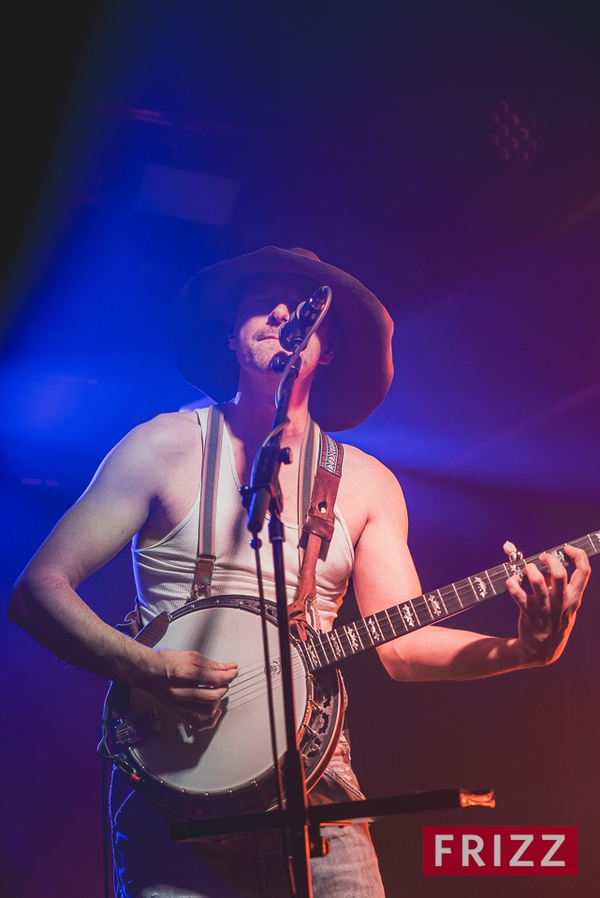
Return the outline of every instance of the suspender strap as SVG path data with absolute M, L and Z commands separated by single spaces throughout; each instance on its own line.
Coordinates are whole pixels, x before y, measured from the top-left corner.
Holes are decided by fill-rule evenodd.
M 223 414 L 217 406 L 211 406 L 208 413 L 206 432 L 204 436 L 201 478 L 201 497 L 199 515 L 198 548 L 194 580 L 189 601 L 194 601 L 211 595 L 211 583 L 216 557 L 214 553 L 214 521 L 224 421 Z
M 319 627 L 318 613 L 316 603 L 316 564 L 320 554 L 323 540 L 329 542 L 333 534 L 335 519 L 335 502 L 342 472 L 343 454 L 343 446 L 321 431 L 319 463 L 317 468 L 313 491 L 303 528 L 303 538 L 306 542 L 297 597 L 288 609 L 288 616 L 298 638 L 305 642 L 307 638 L 306 625 L 309 612 L 315 625 Z

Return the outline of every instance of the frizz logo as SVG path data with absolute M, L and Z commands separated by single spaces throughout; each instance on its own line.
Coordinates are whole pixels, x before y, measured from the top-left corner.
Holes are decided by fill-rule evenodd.
M 577 874 L 577 826 L 563 827 L 441 827 L 425 826 L 423 830 L 423 874 L 429 876 L 572 876 Z

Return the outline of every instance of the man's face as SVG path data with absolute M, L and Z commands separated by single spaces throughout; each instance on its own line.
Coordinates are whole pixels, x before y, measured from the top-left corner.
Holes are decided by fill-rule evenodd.
M 279 342 L 279 331 L 300 303 L 308 299 L 319 285 L 304 276 L 266 275 L 252 279 L 242 294 L 229 344 L 230 348 L 236 351 L 242 370 L 250 374 L 254 371 L 270 372 L 270 361 L 281 349 Z M 310 373 L 320 364 L 328 364 L 332 357 L 328 344 L 328 324 L 326 318 L 301 355 L 301 373 Z

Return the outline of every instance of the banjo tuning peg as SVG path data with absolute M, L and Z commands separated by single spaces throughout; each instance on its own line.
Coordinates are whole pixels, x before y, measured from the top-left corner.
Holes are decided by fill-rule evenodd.
M 509 541 L 506 541 L 503 546 L 504 552 L 508 555 L 509 559 L 512 563 L 516 563 L 523 560 L 523 554 L 517 550 L 515 544 Z

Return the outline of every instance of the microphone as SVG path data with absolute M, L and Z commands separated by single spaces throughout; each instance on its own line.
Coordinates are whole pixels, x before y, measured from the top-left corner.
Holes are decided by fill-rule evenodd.
M 309 299 L 299 304 L 287 322 L 280 327 L 279 334 L 279 342 L 283 349 L 292 353 L 302 341 L 318 319 L 322 311 L 328 302 L 331 294 L 330 288 L 326 286 L 320 286 Z

